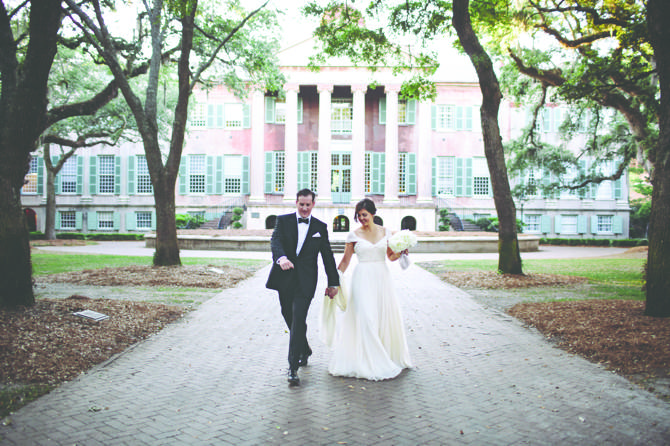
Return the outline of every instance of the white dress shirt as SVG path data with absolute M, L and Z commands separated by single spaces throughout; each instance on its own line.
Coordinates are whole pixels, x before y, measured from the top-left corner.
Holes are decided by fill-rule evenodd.
M 296 249 L 296 254 L 299 254 L 306 238 L 307 233 L 309 228 L 309 224 L 299 223 L 298 224 L 298 241 Z M 296 212 L 297 218 L 302 218 L 299 214 L 299 213 Z M 310 219 L 311 215 L 306 218 Z

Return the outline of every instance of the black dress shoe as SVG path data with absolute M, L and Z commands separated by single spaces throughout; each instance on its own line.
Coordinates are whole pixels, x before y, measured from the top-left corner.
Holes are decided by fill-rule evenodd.
M 294 386 L 296 386 L 300 384 L 300 378 L 299 380 L 297 369 L 289 369 L 288 375 L 288 379 L 289 385 Z
M 308 361 L 309 355 L 307 354 L 300 356 L 298 362 L 298 367 L 303 367 L 308 365 Z

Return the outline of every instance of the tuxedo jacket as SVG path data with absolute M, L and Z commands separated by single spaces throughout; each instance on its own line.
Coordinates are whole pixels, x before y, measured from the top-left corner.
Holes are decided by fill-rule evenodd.
M 303 244 L 299 254 L 296 253 L 298 241 L 298 230 L 297 215 L 294 213 L 277 216 L 276 225 L 271 238 L 271 245 L 273 264 L 266 284 L 267 288 L 276 290 L 282 293 L 299 293 L 311 299 L 315 293 L 318 277 L 318 256 L 320 253 L 328 279 L 328 287 L 335 287 L 339 285 L 339 277 L 328 236 L 327 224 L 311 216 L 308 230 Z M 293 263 L 294 269 L 283 271 L 276 261 L 284 255 Z

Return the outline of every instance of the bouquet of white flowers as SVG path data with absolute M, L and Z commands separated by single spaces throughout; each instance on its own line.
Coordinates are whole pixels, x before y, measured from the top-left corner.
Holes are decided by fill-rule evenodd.
M 398 253 L 415 246 L 419 243 L 415 234 L 408 230 L 402 230 L 392 235 L 389 240 L 388 245 L 394 253 Z M 399 260 L 400 265 L 403 269 L 407 269 L 410 264 L 407 254 L 403 253 Z

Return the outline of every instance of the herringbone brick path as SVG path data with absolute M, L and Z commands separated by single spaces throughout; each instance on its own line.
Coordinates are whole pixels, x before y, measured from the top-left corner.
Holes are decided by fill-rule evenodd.
M 318 338 L 318 317 L 322 300 L 318 296 L 311 308 L 308 331 L 314 352 L 308 367 L 301 369 L 301 387 L 289 387 L 285 379 L 287 338 L 275 293 L 264 288 L 267 267 L 235 289 L 226 290 L 181 321 L 12 415 L 12 425 L 0 427 L 0 444 L 5 445 L 440 445 L 463 444 L 488 445 L 548 444 L 557 445 L 661 445 L 670 443 L 670 405 L 633 386 L 623 378 L 548 345 L 541 336 L 525 328 L 512 318 L 480 308 L 466 293 L 445 284 L 415 265 L 405 272 L 393 265 L 406 323 L 410 350 L 415 366 L 394 380 L 379 382 L 331 377 L 326 371 L 330 353 Z

